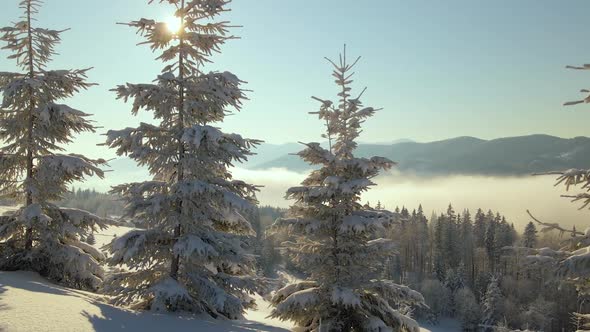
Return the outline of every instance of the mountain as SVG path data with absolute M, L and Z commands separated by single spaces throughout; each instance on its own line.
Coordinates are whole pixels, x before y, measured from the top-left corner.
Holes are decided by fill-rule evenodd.
M 582 137 L 567 139 L 546 135 L 528 135 L 530 136 L 511 137 L 489 140 L 485 140 L 472 137 L 460 137 L 439 141 L 424 143 L 405 141 L 393 144 L 360 144 L 356 152 L 361 157 L 382 156 L 398 162 L 397 168 L 403 172 L 413 172 L 421 174 L 442 175 L 464 174 L 471 175 L 523 175 L 531 173 L 566 169 L 571 168 L 584 168 L 590 166 L 590 138 Z M 249 162 L 246 167 L 254 169 L 285 168 L 294 171 L 310 170 L 310 166 L 303 162 L 296 156 L 288 154 L 302 150 L 300 145 L 296 149 L 283 151 L 282 155 L 268 161 L 259 163 Z
M 248 156 L 248 165 L 257 165 L 266 163 L 271 161 L 283 155 L 288 153 L 297 151 L 301 149 L 302 145 L 297 143 L 271 144 L 267 143 L 263 143 L 253 150 L 256 155 Z

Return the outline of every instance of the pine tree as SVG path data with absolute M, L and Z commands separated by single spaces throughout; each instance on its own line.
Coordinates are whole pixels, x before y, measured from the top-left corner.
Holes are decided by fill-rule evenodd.
M 461 240 L 462 262 L 462 267 L 466 270 L 465 274 L 469 276 L 470 285 L 472 286 L 475 278 L 475 261 L 474 257 L 475 253 L 475 242 L 472 222 L 471 221 L 471 216 L 469 210 L 465 210 L 462 220 L 461 224 L 460 235 Z
M 360 158 L 353 156 L 362 122 L 376 112 L 375 108 L 361 106 L 360 96 L 353 99 L 350 94 L 351 72 L 358 59 L 352 64 L 348 64 L 345 51 L 338 63 L 332 62 L 337 84 L 341 90 L 338 104 L 318 98 L 313 98 L 321 103 L 320 111 L 316 113 L 327 126 L 328 150 L 321 147 L 319 143 L 309 143 L 298 155 L 308 163 L 321 166 L 303 181 L 302 186 L 289 188 L 287 197 L 296 200 L 290 211 L 290 217 L 276 220 L 274 228 L 287 228 L 296 236 L 295 241 L 284 244 L 297 264 L 310 273 L 309 279 L 286 287 L 278 291 L 271 301 L 276 306 L 270 316 L 296 322 L 305 331 L 358 331 L 399 330 L 403 328 L 419 331 L 418 323 L 404 314 L 406 306 L 419 305 L 424 301 L 420 293 L 390 281 L 376 278 L 382 269 L 382 265 L 391 251 L 391 241 L 384 239 L 372 239 L 372 233 L 390 226 L 397 215 L 388 211 L 366 209 L 359 203 L 361 194 L 375 184 L 370 180 L 382 170 L 389 169 L 395 163 L 382 157 Z
M 478 248 L 483 248 L 485 245 L 485 238 L 486 224 L 485 215 L 481 209 L 478 209 L 478 210 L 475 216 L 474 226 L 473 230 L 477 249 Z
M 423 281 L 426 270 L 427 258 L 429 252 L 430 243 L 428 225 L 428 221 L 424 215 L 422 205 L 419 205 L 417 216 L 417 232 L 415 240 L 415 243 L 417 247 L 417 263 L 419 268 L 418 281 Z
M 489 283 L 482 303 L 483 311 L 482 325 L 487 326 L 486 331 L 490 331 L 489 326 L 494 326 L 499 323 L 502 316 L 502 310 L 503 296 L 499 286 L 499 279 L 497 276 L 493 276 Z
M 467 288 L 463 288 L 458 291 L 455 297 L 457 315 L 462 324 L 463 331 L 478 331 L 481 317 L 481 310 L 475 296 L 471 290 Z
M 380 201 L 378 201 L 376 206 L 375 207 L 376 210 L 380 210 L 384 209 L 384 205 L 383 207 Z
M 502 217 L 499 223 L 497 223 L 495 239 L 497 249 L 501 249 L 501 248 L 506 246 L 510 246 L 514 243 L 515 239 L 512 229 L 510 225 L 506 220 L 505 217 Z
M 63 198 L 71 184 L 93 175 L 103 178 L 103 172 L 99 167 L 105 164 L 105 160 L 92 160 L 81 155 L 63 154 L 63 145 L 71 142 L 74 135 L 83 132 L 94 132 L 95 128 L 88 119 L 89 115 L 60 102 L 93 85 L 86 81 L 88 69 L 72 70 L 48 70 L 47 66 L 55 54 L 55 48 L 60 43 L 62 31 L 40 28 L 33 25 L 36 21 L 35 16 L 43 3 L 39 0 L 22 0 L 19 5 L 25 14 L 13 26 L 0 28 L 0 41 L 6 43 L 5 49 L 12 53 L 8 58 L 15 59 L 22 72 L 0 72 L 0 91 L 2 95 L 0 114 L 0 141 L 4 144 L 0 149 L 0 198 L 9 198 L 25 203 L 20 209 L 0 223 L 0 241 L 5 243 L 0 254 L 0 269 L 26 269 L 40 272 L 44 275 L 65 285 L 87 289 L 97 289 L 103 277 L 103 271 L 99 263 L 104 257 L 99 251 L 79 241 L 81 235 L 104 227 L 103 220 L 93 214 L 75 209 L 62 208 L 52 203 Z
M 153 51 L 164 50 L 157 59 L 167 63 L 153 84 L 125 84 L 114 89 L 120 99 L 133 101 L 132 113 L 137 114 L 141 109 L 152 112 L 158 125 L 142 123 L 136 128 L 108 131 L 106 144 L 120 155 L 126 155 L 141 165 L 146 165 L 153 176 L 151 181 L 115 186 L 112 191 L 128 201 L 127 217 L 146 221 L 150 227 L 146 230 L 134 230 L 114 240 L 108 247 L 111 254 L 110 265 L 127 265 L 129 270 L 115 275 L 107 284 L 106 290 L 115 296 L 116 303 L 158 311 L 188 311 L 235 319 L 241 317 L 244 309 L 253 304 L 248 294 L 258 287 L 254 278 L 255 258 L 247 252 L 246 237 L 254 235 L 251 225 L 241 212 L 250 210 L 255 203 L 255 186 L 233 179 L 229 169 L 235 162 L 245 161 L 251 153 L 250 149 L 261 142 L 242 138 L 239 134 L 224 133 L 215 126 L 234 110 L 239 111 L 245 98 L 241 80 L 230 72 L 204 72 L 204 65 L 211 62 L 210 56 L 231 38 L 228 23 L 214 20 L 227 10 L 228 0 L 175 0 L 166 2 L 175 7 L 180 26 L 179 31 L 171 31 L 164 23 L 144 18 L 127 24 L 143 35 Z
M 454 269 L 458 267 L 461 258 L 460 247 L 460 243 L 457 238 L 460 234 L 458 230 L 458 223 L 459 216 L 456 215 L 454 210 L 451 204 L 449 204 L 446 214 L 444 218 L 443 249 L 443 254 L 448 268 Z
M 489 210 L 487 217 L 486 216 L 487 221 L 487 225 L 485 233 L 485 238 L 484 242 L 486 251 L 490 265 L 490 272 L 494 273 L 495 269 L 495 265 L 497 257 L 496 227 L 497 226 L 492 213 Z
M 524 247 L 530 248 L 534 248 L 536 244 L 537 240 L 537 231 L 535 226 L 533 222 L 529 222 L 525 228 L 523 235 L 523 239 L 522 239 Z

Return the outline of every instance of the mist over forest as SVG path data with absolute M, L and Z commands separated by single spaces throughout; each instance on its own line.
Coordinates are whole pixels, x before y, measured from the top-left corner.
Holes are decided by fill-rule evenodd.
M 527 208 L 541 219 L 583 229 L 589 226 L 586 210 L 578 210 L 579 204 L 570 203 L 570 199 L 559 197 L 566 192 L 560 187 L 555 187 L 555 177 L 550 175 L 544 176 L 520 176 L 502 177 L 463 175 L 422 177 L 391 171 L 374 179 L 376 185 L 363 195 L 363 200 L 374 204 L 380 201 L 389 209 L 404 206 L 411 210 L 422 204 L 428 217 L 432 211 L 437 213 L 445 212 L 450 202 L 458 212 L 468 208 L 473 212 L 479 208 L 499 211 L 503 214 L 520 229 L 531 221 L 526 212 Z M 306 173 L 289 171 L 285 169 L 255 170 L 236 168 L 235 173 L 238 177 L 263 186 L 257 196 L 262 204 L 283 207 L 289 206 L 291 202 L 284 198 L 287 188 L 298 185 L 305 177 Z
M 589 224 L 586 210 L 579 210 L 579 204 L 572 203 L 570 199 L 559 196 L 567 193 L 561 186 L 555 187 L 556 177 L 551 175 L 536 176 L 530 175 L 508 176 L 460 175 L 436 176 L 424 176 L 406 172 L 400 172 L 394 169 L 372 180 L 377 184 L 363 195 L 362 201 L 375 204 L 379 201 L 389 209 L 406 206 L 410 210 L 422 205 L 428 218 L 433 211 L 437 214 L 446 211 L 448 204 L 452 204 L 458 212 L 468 209 L 474 212 L 479 208 L 502 212 L 519 230 L 531 221 L 525 210 L 529 209 L 536 216 L 545 221 L 558 222 L 565 226 L 575 226 L 579 229 L 585 229 Z M 261 205 L 267 205 L 285 208 L 293 203 L 284 197 L 288 188 L 299 185 L 309 171 L 294 171 L 283 168 L 259 169 L 249 169 L 236 166 L 233 170 L 234 176 L 260 186 L 257 197 Z M 123 181 L 140 181 L 148 177 L 146 170 L 138 168 L 133 172 L 122 173 L 115 171 L 106 174 L 107 181 L 95 181 L 91 179 L 75 186 L 80 188 L 95 189 L 101 193 L 110 190 L 109 183 L 119 183 Z

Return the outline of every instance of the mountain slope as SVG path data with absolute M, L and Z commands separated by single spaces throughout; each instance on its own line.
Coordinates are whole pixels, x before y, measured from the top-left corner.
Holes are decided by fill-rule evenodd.
M 488 141 L 471 137 L 459 137 L 451 139 L 427 143 L 405 142 L 390 145 L 366 144 L 360 145 L 357 152 L 360 156 L 370 156 L 377 155 L 389 158 L 397 162 L 399 170 L 425 174 L 444 175 L 460 174 L 495 175 L 520 175 L 569 168 L 587 167 L 590 163 L 590 138 L 582 137 L 566 139 L 545 135 L 531 135 L 496 139 Z M 295 171 L 303 171 L 311 168 L 301 160 L 296 156 L 286 154 L 297 151 L 286 151 L 283 155 L 270 161 L 250 166 L 254 169 L 285 168 Z

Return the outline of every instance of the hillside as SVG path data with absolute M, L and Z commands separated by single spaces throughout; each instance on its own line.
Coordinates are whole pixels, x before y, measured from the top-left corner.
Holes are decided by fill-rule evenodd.
M 9 331 L 13 332 L 26 331 L 74 331 L 78 332 L 89 331 L 191 331 L 214 332 L 230 331 L 243 332 L 266 331 L 272 332 L 287 331 L 287 329 L 251 321 L 221 321 L 202 316 L 180 316 L 169 314 L 158 314 L 147 312 L 137 312 L 111 306 L 105 303 L 103 297 L 95 294 L 70 289 L 52 284 L 33 272 L 0 272 L 0 331 Z M 35 319 L 29 319 L 33 312 Z
M 568 139 L 545 135 L 532 135 L 486 140 L 470 137 L 462 137 L 426 143 L 404 142 L 389 145 L 381 144 L 363 144 L 359 146 L 358 151 L 359 156 L 372 156 L 377 155 L 386 157 L 398 162 L 398 169 L 403 172 L 413 172 L 422 174 L 443 175 L 465 174 L 470 175 L 522 175 L 539 172 L 572 168 L 583 168 L 590 165 L 590 138 L 584 137 L 579 137 Z M 257 164 L 251 163 L 246 166 L 253 169 L 285 168 L 294 171 L 303 171 L 311 168 L 296 156 L 287 154 L 296 151 L 286 151 L 281 155 L 270 161 Z

